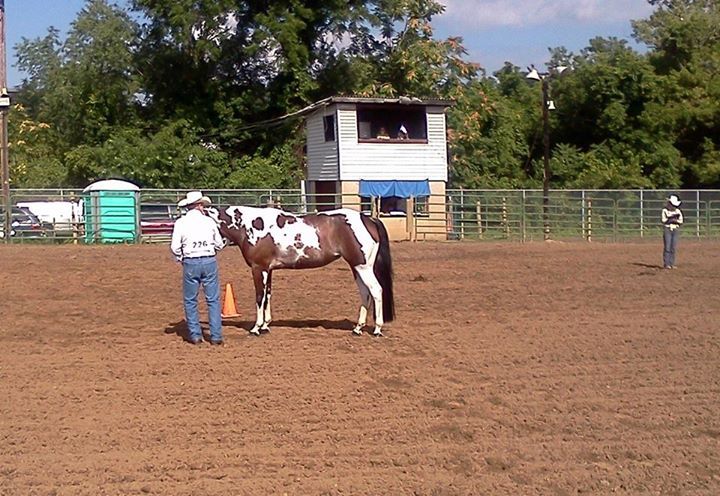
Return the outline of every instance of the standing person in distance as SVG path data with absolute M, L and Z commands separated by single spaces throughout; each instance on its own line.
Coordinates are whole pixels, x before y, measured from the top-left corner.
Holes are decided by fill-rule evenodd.
M 663 242 L 664 246 L 663 255 L 663 265 L 665 269 L 676 268 L 675 262 L 677 246 L 679 237 L 679 229 L 683 222 L 683 215 L 680 207 L 681 201 L 677 195 L 673 194 L 668 197 L 666 206 L 662 211 L 661 218 L 663 226 Z
M 198 300 L 199 289 L 202 285 L 207 304 L 210 332 L 210 344 L 223 345 L 218 265 L 216 255 L 225 245 L 214 220 L 204 214 L 204 208 L 211 204 L 211 200 L 199 191 L 191 191 L 178 203 L 178 207 L 187 207 L 187 213 L 175 223 L 172 236 L 171 251 L 183 267 L 183 298 L 185 315 L 188 328 L 187 340 L 192 344 L 200 344 L 203 338 L 199 321 Z

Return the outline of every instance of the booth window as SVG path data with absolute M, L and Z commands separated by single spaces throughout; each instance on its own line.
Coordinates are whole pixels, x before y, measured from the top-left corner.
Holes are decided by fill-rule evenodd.
M 383 197 L 379 198 L 380 202 L 379 209 L 379 213 L 387 215 L 403 216 L 407 215 L 407 199 L 393 196 L 389 197 Z M 372 201 L 374 197 L 363 196 L 361 199 L 361 210 L 364 212 L 372 212 Z
M 379 212 L 381 215 L 394 216 L 407 216 L 408 198 L 394 197 L 384 197 L 380 198 L 380 205 Z M 429 196 L 421 196 L 414 199 L 413 207 L 414 215 L 422 217 L 428 216 L 428 208 Z M 361 211 L 369 214 L 372 210 L 372 197 L 361 197 Z
M 388 197 L 381 198 L 380 207 L 380 213 L 390 215 L 407 215 L 407 199 L 398 197 L 392 196 Z
M 334 141 L 336 140 L 335 129 L 335 118 L 334 113 L 330 115 L 326 115 L 323 120 L 324 124 L 324 136 L 326 142 Z
M 365 105 L 359 104 L 357 108 L 358 138 L 359 142 L 386 143 L 427 143 L 427 134 L 426 111 L 424 106 L 388 105 Z

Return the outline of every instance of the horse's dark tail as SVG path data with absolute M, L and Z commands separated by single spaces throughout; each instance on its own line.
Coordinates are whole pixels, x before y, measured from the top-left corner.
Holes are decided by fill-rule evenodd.
M 372 219 L 377 228 L 379 237 L 379 250 L 373 268 L 376 277 L 382 288 L 383 314 L 383 318 L 384 322 L 389 322 L 393 320 L 395 316 L 393 289 L 393 273 L 389 239 L 388 233 L 383 223 L 378 219 Z

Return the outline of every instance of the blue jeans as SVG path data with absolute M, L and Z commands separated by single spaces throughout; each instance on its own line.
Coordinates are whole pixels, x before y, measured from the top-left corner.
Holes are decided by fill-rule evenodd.
M 222 329 L 220 299 L 220 288 L 217 262 L 215 257 L 204 257 L 200 258 L 183 260 L 183 295 L 185 315 L 188 328 L 188 339 L 193 340 L 202 339 L 202 333 L 199 321 L 198 300 L 199 287 L 202 285 L 207 303 L 211 341 L 222 341 Z
M 663 263 L 664 267 L 671 267 L 675 266 L 675 260 L 676 252 L 679 236 L 679 229 L 670 230 L 666 226 L 663 230 L 663 240 L 664 244 L 663 257 Z

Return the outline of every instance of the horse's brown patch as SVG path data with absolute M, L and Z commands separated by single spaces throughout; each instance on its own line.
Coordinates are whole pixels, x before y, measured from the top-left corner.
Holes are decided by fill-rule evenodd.
M 219 229 L 222 235 L 240 247 L 244 239 L 244 235 L 239 227 L 242 214 L 236 209 L 232 211 L 232 218 L 228 210 L 220 209 L 218 212 L 218 217 L 221 222 L 219 225 Z
M 253 220 L 252 225 L 256 230 L 263 230 L 264 226 L 264 222 L 262 218 L 258 217 Z
M 256 243 L 253 250 L 253 264 L 263 267 L 273 268 L 273 262 L 277 255 L 276 245 L 274 240 L 270 234 L 267 234 L 259 239 Z
M 297 220 L 295 217 L 283 214 L 279 214 L 276 221 L 277 225 L 279 228 L 283 228 L 286 223 L 288 224 L 292 224 L 296 222 Z
M 234 214 L 235 224 L 238 226 L 242 225 L 242 214 L 240 210 L 239 209 L 235 209 Z
M 356 234 L 353 230 L 350 221 L 344 213 L 335 213 L 331 214 L 322 214 L 312 218 L 306 218 L 305 221 L 319 229 L 323 229 L 320 224 L 326 223 L 339 225 L 346 235 L 340 237 L 339 247 L 344 257 L 351 266 L 360 265 L 367 262 L 366 258 Z M 368 229 L 368 222 L 373 228 L 372 223 L 367 216 L 361 215 L 362 222 L 365 228 Z M 371 236 L 376 240 L 376 234 L 375 236 L 370 229 Z
M 229 226 L 232 222 L 232 219 L 225 210 L 221 209 L 219 210 L 218 211 L 218 219 Z

